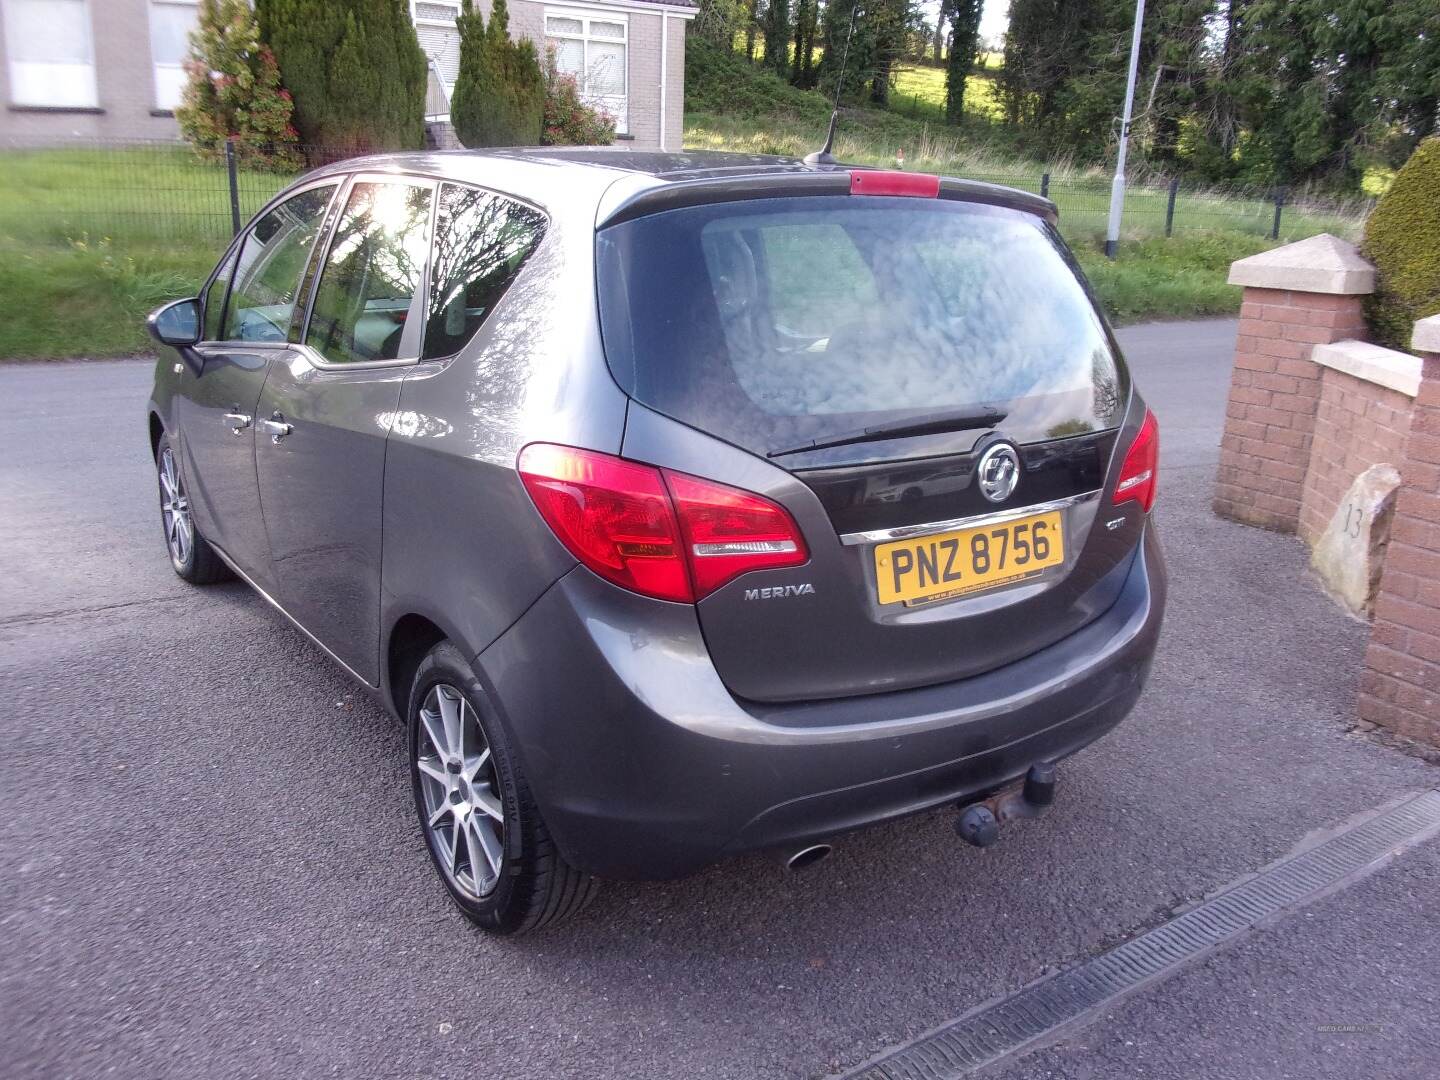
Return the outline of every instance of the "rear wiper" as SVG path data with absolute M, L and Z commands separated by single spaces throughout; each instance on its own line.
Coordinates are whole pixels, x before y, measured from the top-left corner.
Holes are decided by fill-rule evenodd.
M 832 437 L 812 440 L 796 446 L 769 451 L 767 457 L 772 458 L 840 446 L 922 435 L 948 433 L 981 428 L 993 428 L 1006 418 L 1007 413 L 992 406 L 981 409 L 962 412 L 941 413 L 909 418 L 870 426 L 848 433 Z

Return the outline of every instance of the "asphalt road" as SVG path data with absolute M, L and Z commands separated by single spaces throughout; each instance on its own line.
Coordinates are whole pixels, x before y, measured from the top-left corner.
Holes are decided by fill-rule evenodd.
M 1141 386 L 1162 424 L 1161 523 L 1173 581 L 1167 628 L 1150 690 L 1129 722 L 1064 766 L 1054 812 L 1013 828 L 987 853 L 960 847 L 941 812 L 850 837 L 826 863 L 796 877 L 759 858 L 736 860 L 679 883 L 611 885 L 576 922 L 514 942 L 487 940 L 453 912 L 432 874 L 411 814 L 400 730 L 242 585 L 194 590 L 173 577 L 162 550 L 142 415 L 149 366 L 132 362 L 0 367 L 0 868 L 0 1076 L 274 1076 L 279 1075 L 764 1078 L 823 1076 L 1111 943 L 1291 849 L 1306 833 L 1440 780 L 1435 768 L 1347 732 L 1366 629 L 1342 616 L 1309 577 L 1299 542 L 1217 520 L 1208 509 L 1234 324 L 1211 322 L 1137 327 L 1123 334 Z M 1400 1075 L 1434 1039 L 1414 1012 L 1343 1007 L 1350 986 L 1436 1010 L 1433 903 L 1440 865 L 1433 846 L 1131 1002 L 1094 1027 L 1012 1066 L 1015 1076 Z M 1382 1024 L 1364 1037 L 1317 1035 L 1318 1022 Z M 1433 939 L 1407 950 L 1405 934 Z

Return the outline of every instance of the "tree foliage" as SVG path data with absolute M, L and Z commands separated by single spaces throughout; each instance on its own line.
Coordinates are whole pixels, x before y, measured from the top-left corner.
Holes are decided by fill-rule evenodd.
M 1353 191 L 1371 166 L 1399 167 L 1421 139 L 1440 132 L 1440 3 L 1435 0 L 1148 0 L 1142 31 L 1131 147 L 1136 160 L 1174 172 L 1188 172 L 1212 180 L 1276 186 L 1314 184 Z M 858 17 L 840 97 L 850 103 L 886 104 L 894 65 L 903 59 L 922 59 L 931 35 L 938 63 L 942 39 L 952 43 L 947 61 L 946 118 L 960 123 L 966 87 L 973 84 L 981 0 L 941 0 L 931 25 L 916 0 L 700 0 L 700 32 L 717 47 L 730 50 L 742 37 L 752 58 L 756 34 L 764 35 L 765 63 L 800 87 L 835 92 L 852 10 Z M 1082 164 L 1113 161 L 1127 77 L 1135 0 L 1010 0 L 1003 66 L 992 78 L 1008 136 L 1030 154 L 1064 154 Z M 792 24 L 788 69 L 774 62 L 788 49 L 776 31 Z
M 816 83 L 816 70 L 814 60 L 815 38 L 818 27 L 819 0 L 797 0 L 794 34 L 794 52 L 790 77 L 792 84 L 803 89 L 813 88 Z
M 1414 321 L 1440 313 L 1440 177 L 1440 136 L 1423 140 L 1367 221 L 1363 251 L 1377 268 L 1377 289 L 1367 302 L 1367 317 L 1381 343 L 1408 350 Z
M 493 0 L 489 24 L 473 7 L 472 0 L 464 0 L 457 24 L 461 36 L 459 70 L 451 103 L 451 120 L 460 143 L 468 147 L 535 145 L 541 141 L 546 102 L 546 84 L 532 43 L 527 39 L 512 41 L 508 29 L 508 9 L 506 0 Z
M 1420 139 L 1436 130 L 1440 67 L 1440 11 L 1431 0 L 1231 0 L 1227 6 L 1229 32 L 1236 38 L 1225 68 L 1217 73 L 1215 91 L 1231 98 L 1237 126 L 1248 136 L 1248 145 L 1235 144 L 1233 160 L 1251 176 L 1284 183 L 1318 179 L 1353 188 L 1367 161 L 1387 157 L 1399 163 Z
M 788 76 L 790 71 L 789 49 L 790 37 L 790 9 L 789 0 L 768 0 L 762 20 L 764 52 L 763 65 L 781 76 Z
M 1440 7 L 1431 0 L 1165 0 L 1146 9 L 1136 101 L 1136 148 L 1153 162 L 1189 168 L 1211 179 L 1238 179 L 1273 184 L 1317 182 L 1353 190 L 1368 163 L 1402 161 L 1418 140 L 1435 131 L 1440 114 Z M 1043 145 L 1085 158 L 1105 155 L 1113 141 L 1125 80 L 1133 0 L 1013 0 L 999 89 L 1008 121 L 1040 137 Z
M 946 118 L 949 123 L 958 123 L 962 117 L 966 82 L 973 68 L 978 48 L 979 27 L 983 10 L 983 0 L 951 0 L 947 8 L 942 7 L 942 14 L 948 14 L 952 20 L 946 71 Z
M 262 45 L 258 25 L 247 0 L 201 0 L 196 28 L 191 37 L 191 53 L 185 64 L 187 81 L 176 118 L 183 136 L 204 156 L 220 156 L 228 139 L 243 162 L 288 171 L 298 168 L 297 133 L 291 122 L 293 107 L 289 94 L 281 88 L 276 60 L 270 50 Z
M 817 70 L 817 83 L 831 95 L 844 67 L 842 99 L 855 100 L 864 97 L 877 104 L 886 105 L 893 65 L 902 55 L 907 28 L 914 13 L 914 0 L 828 0 L 821 26 L 824 52 Z M 852 11 L 856 12 L 855 29 L 846 60 L 846 46 Z
M 261 33 L 274 51 L 282 82 L 294 99 L 295 124 L 304 143 L 333 154 L 421 148 L 424 144 L 424 107 L 428 69 L 405 0 L 254 0 Z

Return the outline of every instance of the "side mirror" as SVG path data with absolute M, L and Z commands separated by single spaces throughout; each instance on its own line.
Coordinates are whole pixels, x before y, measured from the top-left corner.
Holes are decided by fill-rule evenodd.
M 147 316 L 147 330 L 154 339 L 161 344 L 176 347 L 192 346 L 199 341 L 201 330 L 200 302 L 197 297 L 172 302 L 156 309 Z

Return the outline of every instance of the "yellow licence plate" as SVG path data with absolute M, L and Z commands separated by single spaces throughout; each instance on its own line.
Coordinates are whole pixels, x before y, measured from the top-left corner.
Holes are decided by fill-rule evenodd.
M 1062 513 L 1054 511 L 996 524 L 892 542 L 878 546 L 874 553 L 879 603 L 884 604 L 900 602 L 913 605 L 951 598 L 1024 580 L 1064 561 Z

